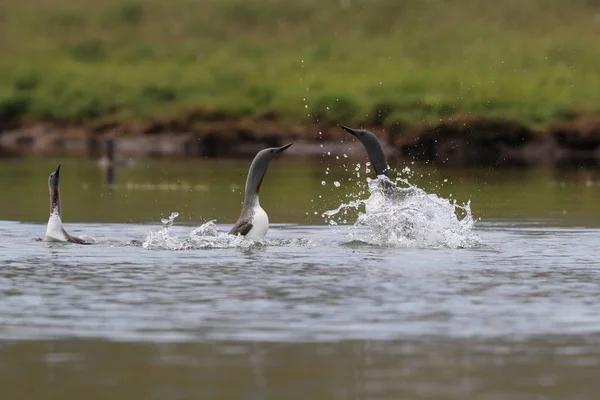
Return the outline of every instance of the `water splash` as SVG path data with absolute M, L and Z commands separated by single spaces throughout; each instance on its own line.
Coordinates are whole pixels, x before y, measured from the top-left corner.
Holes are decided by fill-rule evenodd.
M 162 223 L 164 228 L 168 229 L 173 225 L 174 221 L 179 215 L 179 213 L 178 212 L 174 212 L 167 218 L 169 219 L 161 218 L 161 223 Z
M 188 235 L 176 236 L 172 235 L 172 229 L 175 219 L 180 215 L 176 212 L 173 212 L 168 219 L 161 219 L 163 227 L 156 231 L 150 231 L 142 245 L 143 248 L 149 250 L 170 250 L 174 251 L 183 250 L 206 249 L 223 249 L 232 248 L 245 250 L 258 249 L 268 246 L 313 246 L 312 241 L 305 239 L 284 240 L 270 239 L 264 239 L 261 241 L 256 241 L 249 239 L 244 236 L 231 235 L 224 231 L 220 231 L 214 220 L 211 220 L 192 230 Z
M 175 220 L 180 213 L 172 212 L 168 219 L 162 218 L 161 222 L 163 226 L 159 231 L 150 231 L 142 245 L 143 249 L 159 249 L 180 250 L 186 248 L 176 237 L 172 237 L 170 233 Z
M 172 229 L 175 219 L 180 215 L 176 212 L 173 212 L 168 219 L 161 219 L 163 226 L 160 230 L 154 231 L 150 231 L 142 245 L 143 248 L 149 250 L 180 250 L 237 248 L 248 249 L 252 247 L 262 246 L 262 242 L 256 242 L 241 236 L 230 235 L 224 232 L 220 232 L 217 227 L 214 220 L 209 221 L 184 236 L 172 236 Z
M 474 223 L 469 202 L 460 204 L 427 192 L 413 185 L 403 178 L 397 178 L 395 183 L 383 176 L 376 179 L 367 179 L 370 196 L 364 200 L 356 200 L 345 203 L 333 210 L 326 211 L 322 215 L 330 225 L 345 223 L 348 211 L 359 210 L 364 206 L 364 212 L 360 212 L 354 226 L 368 228 L 366 234 L 363 229 L 352 229 L 348 231 L 351 241 L 360 241 L 380 246 L 426 248 L 462 248 L 475 246 L 481 244 L 481 240 L 473 231 Z

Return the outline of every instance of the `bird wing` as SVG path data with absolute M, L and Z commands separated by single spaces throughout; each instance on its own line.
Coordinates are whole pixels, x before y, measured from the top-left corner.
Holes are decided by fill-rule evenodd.
M 72 236 L 69 234 L 63 229 L 63 232 L 68 241 L 68 242 L 80 244 L 92 244 L 84 240 L 80 238 Z
M 229 233 L 229 234 L 246 236 L 245 235 L 252 229 L 253 225 L 251 222 L 245 220 L 241 221 L 238 221 L 233 227 Z

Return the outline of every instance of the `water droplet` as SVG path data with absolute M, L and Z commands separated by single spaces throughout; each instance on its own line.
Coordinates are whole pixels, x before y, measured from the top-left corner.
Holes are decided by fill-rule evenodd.
M 326 184 L 325 180 L 324 182 L 323 180 L 321 183 L 322 186 L 325 186 Z
M 335 187 L 340 187 L 341 185 L 339 181 L 334 181 L 333 183 Z

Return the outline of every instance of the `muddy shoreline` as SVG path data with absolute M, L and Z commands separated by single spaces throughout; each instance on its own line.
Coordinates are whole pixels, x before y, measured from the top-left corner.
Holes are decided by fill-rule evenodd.
M 0 156 L 75 157 L 103 157 L 108 139 L 114 142 L 116 157 L 149 158 L 250 158 L 261 148 L 295 142 L 288 152 L 288 157 L 321 157 L 328 152 L 335 155 L 344 153 L 351 157 L 365 156 L 362 151 L 345 132 L 331 124 L 316 124 L 306 125 L 280 122 L 267 116 L 259 118 L 236 118 L 219 117 L 145 122 L 124 124 L 108 123 L 75 126 L 44 123 L 32 123 L 0 127 Z M 458 116 L 431 126 L 374 126 L 366 124 L 361 126 L 376 133 L 382 142 L 389 157 L 417 160 L 443 166 L 480 166 L 593 165 L 600 164 L 600 117 L 573 120 L 542 127 L 532 127 L 516 121 L 465 116 Z

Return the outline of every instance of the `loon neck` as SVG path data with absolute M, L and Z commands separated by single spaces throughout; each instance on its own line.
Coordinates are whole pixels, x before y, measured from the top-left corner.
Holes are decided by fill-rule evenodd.
M 60 218 L 61 214 L 61 209 L 60 192 L 58 188 L 53 188 L 50 192 L 50 215 L 57 214 Z
M 260 208 L 259 197 L 258 193 L 256 192 L 248 194 L 248 192 L 247 191 L 242 208 L 250 210 L 256 208 Z

